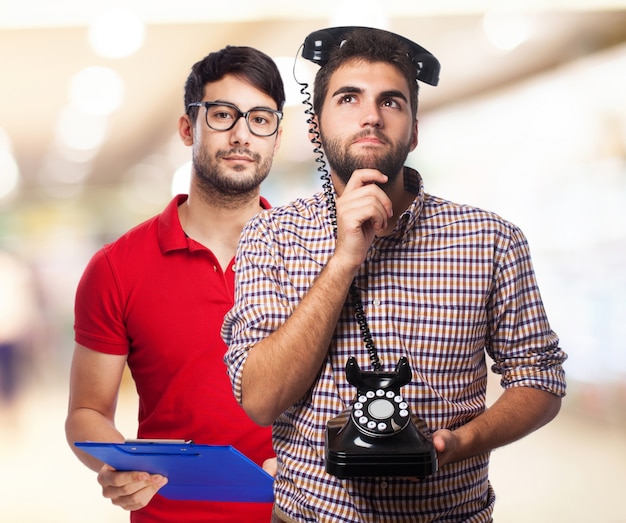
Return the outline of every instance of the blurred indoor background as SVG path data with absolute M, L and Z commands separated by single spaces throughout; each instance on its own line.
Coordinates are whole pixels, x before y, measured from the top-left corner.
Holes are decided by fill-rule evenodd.
M 262 192 L 275 206 L 318 189 L 320 182 L 306 130 L 302 93 L 293 78 L 310 83 L 315 67 L 296 56 L 305 36 L 313 30 L 334 25 L 363 25 L 389 29 L 418 42 L 439 57 L 442 67 L 439 87 L 421 86 L 420 144 L 409 160 L 424 176 L 427 193 L 493 210 L 520 226 L 528 237 L 547 312 L 569 358 L 566 365 L 570 387 L 560 416 L 546 428 L 492 455 L 492 479 L 497 495 L 496 522 L 625 522 L 626 445 L 626 1 L 582 0 L 322 0 L 309 4 L 284 0 L 217 2 L 202 0 L 162 1 L 0 0 L 0 433 L 0 521 L 7 522 L 128 522 L 128 515 L 102 498 L 94 476 L 71 454 L 63 435 L 69 365 L 73 346 L 73 298 L 78 279 L 92 253 L 134 225 L 162 210 L 174 192 L 185 192 L 190 151 L 180 143 L 175 129 L 183 108 L 183 84 L 193 62 L 228 44 L 257 46 L 279 62 L 288 90 L 282 147 Z M 136 426 L 136 400 L 130 379 L 120 399 L 119 424 L 131 438 Z M 489 394 L 498 395 L 497 378 Z

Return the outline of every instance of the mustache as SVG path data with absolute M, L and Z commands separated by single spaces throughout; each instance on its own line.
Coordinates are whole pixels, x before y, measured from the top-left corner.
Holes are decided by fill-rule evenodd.
M 226 150 L 221 150 L 216 153 L 216 158 L 219 159 L 232 155 L 247 156 L 258 162 L 261 160 L 261 155 L 250 150 L 250 149 L 242 147 L 233 148 Z
M 382 132 L 375 128 L 371 129 L 366 129 L 352 136 L 351 141 L 355 141 L 372 136 L 374 137 L 383 143 L 387 143 L 386 139 Z

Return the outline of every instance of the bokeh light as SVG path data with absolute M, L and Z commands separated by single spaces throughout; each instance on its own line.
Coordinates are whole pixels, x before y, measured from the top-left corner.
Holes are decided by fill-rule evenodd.
M 141 48 L 145 35 L 145 28 L 143 22 L 131 11 L 125 8 L 119 7 L 106 10 L 97 16 L 89 26 L 88 40 L 95 52 L 100 56 L 107 58 L 122 58 L 130 56 Z

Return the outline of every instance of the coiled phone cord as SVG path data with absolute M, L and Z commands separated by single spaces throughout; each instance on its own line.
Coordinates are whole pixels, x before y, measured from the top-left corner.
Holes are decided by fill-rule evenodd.
M 323 182 L 323 188 L 329 210 L 334 237 L 337 238 L 338 232 L 336 205 L 333 186 L 324 156 L 320 139 L 320 134 L 316 120 L 307 83 L 298 81 L 295 74 L 295 62 L 294 64 L 294 78 L 301 87 L 300 92 L 304 97 L 303 102 L 311 136 L 310 140 L 314 147 L 313 151 L 316 156 L 315 161 L 319 164 L 317 169 L 321 174 L 321 178 Z M 365 313 L 359 290 L 356 284 L 355 280 L 353 280 L 350 287 L 350 294 L 355 312 L 355 317 L 359 325 L 363 340 L 371 361 L 374 371 L 380 371 L 382 367 L 369 327 Z

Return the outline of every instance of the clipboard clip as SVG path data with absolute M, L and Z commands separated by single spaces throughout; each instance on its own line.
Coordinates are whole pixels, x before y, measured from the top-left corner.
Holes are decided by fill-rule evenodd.
M 201 453 L 195 449 L 193 440 L 177 440 L 155 439 L 128 439 L 124 444 L 120 444 L 116 446 L 120 451 L 130 454 L 139 455 L 178 455 L 197 456 Z

